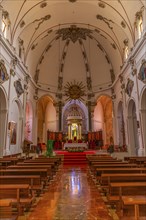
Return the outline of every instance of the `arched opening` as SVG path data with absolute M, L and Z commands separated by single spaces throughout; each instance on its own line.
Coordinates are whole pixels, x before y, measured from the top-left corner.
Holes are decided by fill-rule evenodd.
M 6 121 L 7 111 L 7 107 L 6 98 L 4 93 L 1 87 L 0 89 L 0 157 L 3 156 L 3 151 L 5 147 L 5 143 L 6 127 Z
M 32 132 L 33 118 L 33 113 L 32 106 L 31 102 L 27 102 L 26 105 L 26 114 L 25 129 L 25 139 L 30 140 L 28 141 L 32 141 Z
M 9 124 L 8 127 L 10 135 L 9 145 L 11 154 L 13 154 L 21 152 L 22 142 L 22 138 L 23 128 L 22 130 L 23 124 L 23 116 L 22 105 L 19 99 L 14 99 L 11 104 L 11 112 L 9 120 Z
M 129 134 L 128 132 L 129 140 L 129 144 L 131 153 L 131 157 L 132 156 L 138 155 L 138 150 L 139 146 L 138 135 L 137 122 L 136 109 L 135 102 L 132 100 L 130 100 L 128 107 L 128 126 Z
M 57 124 L 56 115 L 56 111 L 52 101 L 51 100 L 49 96 L 43 96 L 38 100 L 37 113 L 38 120 L 37 131 L 37 136 L 38 138 L 39 136 L 40 142 L 46 143 L 47 141 L 47 131 L 56 131 Z
M 146 89 L 145 89 L 142 95 L 141 102 L 141 111 L 142 125 L 142 130 L 143 132 L 142 131 L 143 136 L 143 140 L 145 149 L 145 154 L 146 152 Z
M 73 101 L 67 102 L 63 109 L 63 114 L 62 119 L 63 123 L 63 134 L 65 138 L 66 139 L 77 140 L 75 139 L 80 140 L 80 139 L 85 140 L 88 132 L 88 123 L 87 110 L 83 103 L 80 101 L 75 100 L 77 101 L 71 100 Z
M 125 128 L 123 114 L 123 104 L 120 100 L 118 107 L 118 115 L 117 117 L 118 121 L 117 119 L 118 123 L 118 146 L 121 147 L 125 146 L 126 143 L 125 138 Z
M 112 111 L 113 113 L 112 101 L 110 97 L 105 95 L 102 96 L 97 99 L 97 104 L 94 111 L 94 129 L 95 131 L 100 130 L 104 131 L 103 132 L 103 140 L 105 145 L 107 145 L 111 144 L 111 140 L 113 140 L 113 126 Z

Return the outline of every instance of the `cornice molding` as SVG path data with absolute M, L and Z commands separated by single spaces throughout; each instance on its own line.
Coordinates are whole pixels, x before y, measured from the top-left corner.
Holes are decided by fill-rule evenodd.
M 146 32 L 145 32 L 142 37 L 142 38 L 137 41 L 132 51 L 131 52 L 130 56 L 128 58 L 122 67 L 121 70 L 120 74 L 123 74 L 127 68 L 128 68 L 130 64 L 130 60 L 134 58 L 135 56 L 136 58 L 136 55 L 140 52 L 142 47 L 145 47 L 146 41 L 145 43 L 146 39 Z
M 0 45 L 2 45 L 7 52 L 11 59 L 15 59 L 16 58 L 18 60 L 17 65 L 20 70 L 24 76 L 24 77 L 28 75 L 29 75 L 30 78 L 29 79 L 31 82 L 34 88 L 37 88 L 37 85 L 36 84 L 29 73 L 28 69 L 27 68 L 22 62 L 20 58 L 18 56 L 15 51 L 15 48 L 11 45 L 10 44 L 2 35 L 1 33 L 0 36 Z
M 117 82 L 118 84 L 119 78 L 120 76 L 124 74 L 124 73 L 127 69 L 127 67 L 128 69 L 130 64 L 131 66 L 130 62 L 132 58 L 133 59 L 140 51 L 143 46 L 145 47 L 146 41 L 146 30 L 145 32 L 142 37 L 142 38 L 137 41 L 133 49 L 134 50 L 132 50 L 130 55 L 126 61 L 123 65 L 120 72 L 117 75 L 116 79 L 112 85 L 112 87 L 116 85 Z

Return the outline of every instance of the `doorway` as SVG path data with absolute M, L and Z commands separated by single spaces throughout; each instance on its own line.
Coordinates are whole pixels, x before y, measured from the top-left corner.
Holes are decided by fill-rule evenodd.
M 0 157 L 3 156 L 3 151 L 5 147 L 5 143 L 6 129 L 6 122 L 7 110 L 6 106 L 7 107 L 6 97 L 3 90 L 2 89 L 1 87 L 0 90 Z
M 138 156 L 138 150 L 139 146 L 138 135 L 137 120 L 136 109 L 135 102 L 132 100 L 130 100 L 128 108 L 128 122 L 129 138 L 129 142 L 130 146 L 131 156 Z

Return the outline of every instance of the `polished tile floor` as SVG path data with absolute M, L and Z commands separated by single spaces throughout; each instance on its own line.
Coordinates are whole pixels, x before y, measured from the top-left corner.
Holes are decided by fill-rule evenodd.
M 93 182 L 89 177 L 88 179 L 87 171 L 86 169 L 76 168 L 62 168 L 58 173 L 46 191 L 39 200 L 35 208 L 30 213 L 27 220 L 107 220 L 114 219 L 110 215 L 108 210 L 104 203 L 104 202 L 97 188 Z

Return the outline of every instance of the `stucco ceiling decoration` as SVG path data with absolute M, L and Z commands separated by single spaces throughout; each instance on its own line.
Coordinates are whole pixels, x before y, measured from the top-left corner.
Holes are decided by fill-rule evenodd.
M 63 38 L 62 39 L 62 40 L 66 40 L 69 39 L 74 43 L 79 39 L 87 40 L 86 39 L 86 38 L 91 32 L 92 34 L 92 31 L 86 28 L 80 28 L 75 25 L 72 25 L 68 28 L 63 28 L 58 30 L 56 34 L 60 35 L 58 36 Z
M 136 24 L 135 23 L 138 18 L 145 18 L 146 1 L 142 0 L 67 0 L 14 0 L 0 0 L 2 10 L 5 17 L 10 21 L 9 28 L 10 43 L 16 50 L 19 55 L 20 45 L 25 59 L 21 61 L 27 66 L 30 75 L 41 89 L 48 91 L 53 94 L 59 91 L 62 91 L 67 82 L 73 81 L 75 78 L 78 82 L 82 81 L 88 91 L 86 93 L 91 89 L 94 93 L 110 87 L 115 80 L 120 72 L 120 68 L 124 60 L 124 55 L 125 39 L 128 43 L 129 51 L 131 50 L 136 42 Z M 58 55 L 58 46 L 60 43 L 60 55 Z M 89 79 L 92 84 L 87 88 Z
M 64 86 L 64 90 L 65 94 L 63 95 L 67 96 L 67 100 L 84 100 L 83 97 L 84 95 L 85 97 L 85 87 L 82 82 L 76 82 L 74 79 L 74 82 L 66 82 L 68 83 Z
M 73 3 L 77 1 L 78 0 L 69 0 L 69 2 Z

